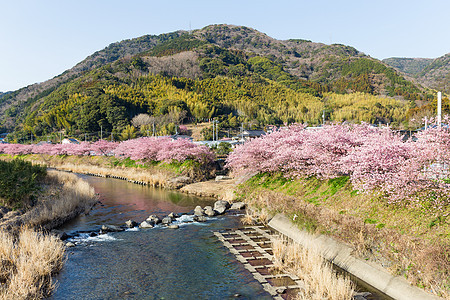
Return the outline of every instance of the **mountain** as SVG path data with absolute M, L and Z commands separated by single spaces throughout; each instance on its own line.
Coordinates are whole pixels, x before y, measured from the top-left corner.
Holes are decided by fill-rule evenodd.
M 423 84 L 437 90 L 440 90 L 450 95 L 450 53 L 449 53 L 441 57 L 435 59 L 417 75 L 418 80 Z
M 151 49 L 157 44 L 177 37 L 182 33 L 181 31 L 157 36 L 151 35 L 146 35 L 138 38 L 126 40 L 112 44 L 100 51 L 94 53 L 70 69 L 57 76 L 42 83 L 33 84 L 10 93 L 6 98 L 0 100 L 0 116 L 6 116 L 7 120 L 3 122 L 9 127 L 14 126 L 14 121 L 9 117 L 10 113 L 4 113 L 8 109 L 17 110 L 17 106 L 25 104 L 44 97 L 54 91 L 57 87 L 78 77 L 82 74 L 93 69 L 115 61 L 124 57 L 131 56 Z
M 450 94 L 450 53 L 449 53 L 441 57 L 435 59 L 419 58 L 389 58 L 382 61 L 385 63 L 393 67 L 402 72 L 410 75 L 423 85 L 430 88 L 442 91 L 445 93 Z
M 386 64 L 404 73 L 414 76 L 418 75 L 420 73 L 427 67 L 432 63 L 433 59 L 425 58 L 408 58 L 392 57 L 394 58 L 389 58 L 381 60 Z
M 174 124 L 173 116 L 184 112 L 184 120 L 202 120 L 214 117 L 220 120 L 223 126 L 233 126 L 241 122 L 260 126 L 296 122 L 319 123 L 324 111 L 327 119 L 392 123 L 399 124 L 406 121 L 406 112 L 418 100 L 426 101 L 432 97 L 426 90 L 408 80 L 393 68 L 378 60 L 372 58 L 349 46 L 336 44 L 330 45 L 297 39 L 280 41 L 248 27 L 229 25 L 213 25 L 190 32 L 179 31 L 156 36 L 149 35 L 112 44 L 102 50 L 96 52 L 72 68 L 48 81 L 23 88 L 0 98 L 1 125 L 14 133 L 17 140 L 24 140 L 32 134 L 42 136 L 62 130 L 69 134 L 90 133 L 104 129 L 118 133 L 126 127 L 134 116 L 140 113 L 148 113 L 159 120 L 170 116 L 170 120 L 164 130 L 169 131 L 168 124 Z

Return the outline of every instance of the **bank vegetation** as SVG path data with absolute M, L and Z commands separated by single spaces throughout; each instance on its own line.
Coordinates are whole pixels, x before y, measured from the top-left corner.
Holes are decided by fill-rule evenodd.
M 47 171 L 45 167 L 21 160 L 16 159 L 9 161 L 0 161 L 0 183 L 2 187 L 0 198 L 2 203 L 0 225 L 0 299 L 39 299 L 49 296 L 56 285 L 51 277 L 61 269 L 65 260 L 65 247 L 59 238 L 48 233 L 50 229 L 54 228 L 82 213 L 86 213 L 97 201 L 93 188 L 85 181 L 75 175 L 57 171 Z
M 228 164 L 236 174 L 247 172 L 257 174 L 240 186 L 237 196 L 261 212 L 259 218 L 266 219 L 269 215 L 279 212 L 285 213 L 300 227 L 313 233 L 327 234 L 351 245 L 356 255 L 366 260 L 375 262 L 387 269 L 393 274 L 406 278 L 410 283 L 436 295 L 450 298 L 450 229 L 448 217 L 450 213 L 450 186 L 446 166 L 450 160 L 448 149 L 450 138 L 448 130 L 432 128 L 416 135 L 417 140 L 406 142 L 387 128 L 380 129 L 365 125 L 350 125 L 343 124 L 326 126 L 314 131 L 306 130 L 301 126 L 293 126 L 245 144 L 234 151 L 228 158 Z M 253 216 L 247 216 L 247 220 L 251 220 Z

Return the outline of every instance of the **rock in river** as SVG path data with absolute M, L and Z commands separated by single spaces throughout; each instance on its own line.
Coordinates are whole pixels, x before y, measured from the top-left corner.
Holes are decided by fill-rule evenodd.
M 172 223 L 173 219 L 169 216 L 168 216 L 164 218 L 163 218 L 161 222 L 162 224 L 167 225 L 171 223 Z
M 115 232 L 124 231 L 124 229 L 114 225 L 102 225 L 102 229 L 101 227 L 102 232 Z
M 216 213 L 211 206 L 206 206 L 205 205 L 204 212 L 207 216 L 212 217 L 216 215 Z
M 178 214 L 177 214 L 173 212 L 172 211 L 169 215 L 168 213 L 168 217 L 173 218 L 171 219 L 175 219 L 178 218 Z
M 245 208 L 246 206 L 247 205 L 243 202 L 236 202 L 232 204 L 231 207 L 232 210 L 240 210 Z
M 194 215 L 199 216 L 203 216 L 204 214 L 204 210 L 200 207 L 202 206 L 196 206 L 194 210 Z
M 206 222 L 207 220 L 208 219 L 204 216 L 194 216 L 194 221 L 201 222 Z
M 154 215 L 150 215 L 146 220 L 148 223 L 153 224 L 157 224 L 161 223 L 161 221 L 158 216 Z
M 143 221 L 139 226 L 139 228 L 153 228 L 153 225 L 146 221 Z
M 125 222 L 125 224 L 128 228 L 132 228 L 137 226 L 138 224 L 138 223 L 132 220 L 129 220 Z
M 230 206 L 229 202 L 227 201 L 221 200 L 214 202 L 214 210 L 219 214 L 223 214 Z

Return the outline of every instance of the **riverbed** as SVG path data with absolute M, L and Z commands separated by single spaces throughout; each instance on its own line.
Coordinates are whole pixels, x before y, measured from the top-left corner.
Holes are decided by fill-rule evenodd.
M 56 277 L 58 286 L 51 299 L 230 299 L 238 296 L 242 299 L 271 299 L 249 272 L 225 249 L 212 232 L 240 226 L 239 216 L 229 214 L 212 218 L 204 223 L 182 223 L 179 229 L 169 229 L 161 227 L 120 232 L 78 239 L 76 247 L 68 248 L 68 258 L 63 269 Z M 153 213 L 161 217 L 171 213 L 190 213 L 198 205 L 203 206 L 212 204 L 215 199 L 194 197 L 182 193 L 132 184 L 124 181 L 114 179 L 83 176 L 95 189 L 101 201 L 89 214 L 80 216 L 60 228 L 69 233 L 99 229 L 103 224 L 122 225 L 129 219 L 141 222 Z

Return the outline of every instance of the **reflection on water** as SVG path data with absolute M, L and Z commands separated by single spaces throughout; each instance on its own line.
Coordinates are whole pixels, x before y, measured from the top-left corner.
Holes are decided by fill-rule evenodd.
M 114 238 L 91 240 L 68 250 L 68 259 L 63 270 L 57 277 L 60 285 L 51 299 L 224 299 L 231 298 L 236 294 L 240 294 L 242 299 L 272 299 L 253 278 L 249 272 L 244 269 L 214 236 L 212 232 L 220 229 L 238 227 L 238 220 L 231 216 L 222 216 L 201 224 L 190 224 L 174 230 L 164 228 L 146 229 L 108 234 Z M 63 227 L 65 231 L 88 230 L 106 224 L 122 225 L 128 218 L 141 222 L 150 214 L 165 215 L 171 212 L 188 213 L 197 205 L 205 206 L 212 203 L 212 199 L 203 199 L 173 192 L 136 185 L 119 180 L 89 177 L 89 181 L 100 195 L 103 206 L 98 206 L 88 215 L 80 217 Z
M 61 229 L 66 231 L 85 230 L 89 230 L 104 224 L 122 225 L 126 220 L 131 219 L 141 223 L 144 220 L 151 214 L 156 214 L 161 217 L 171 212 L 180 213 L 186 213 L 192 211 L 197 204 L 203 206 L 212 204 L 215 199 L 209 198 L 202 198 L 185 194 L 178 192 L 138 185 L 115 179 L 83 176 L 95 189 L 99 196 L 102 205 L 97 205 L 94 210 L 90 212 L 88 216 L 81 216 L 64 225 Z

